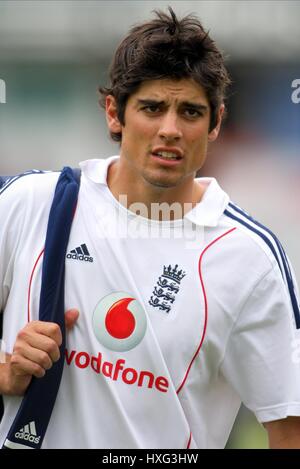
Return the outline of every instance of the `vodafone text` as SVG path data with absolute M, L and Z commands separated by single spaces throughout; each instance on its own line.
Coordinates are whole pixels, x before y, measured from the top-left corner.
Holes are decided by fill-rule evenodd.
M 123 359 L 118 359 L 115 364 L 104 360 L 101 353 L 95 356 L 83 351 L 79 352 L 75 350 L 65 351 L 66 360 L 66 364 L 70 366 L 72 364 L 81 369 L 87 368 L 100 375 L 100 374 L 115 381 L 121 381 L 128 385 L 135 385 L 139 387 L 147 387 L 165 393 L 168 391 L 169 385 L 167 378 L 160 376 L 155 377 L 155 376 L 152 372 L 145 370 L 138 371 L 133 368 L 125 368 L 126 361 Z

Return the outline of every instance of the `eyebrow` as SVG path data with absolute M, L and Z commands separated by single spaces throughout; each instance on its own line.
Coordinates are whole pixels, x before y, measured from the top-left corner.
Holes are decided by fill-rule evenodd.
M 164 102 L 166 101 L 161 101 L 150 99 L 138 99 L 137 103 L 140 105 L 155 105 L 160 106 L 166 103 Z
M 188 101 L 184 101 L 179 105 L 189 108 L 194 109 L 198 111 L 203 111 L 203 112 L 208 110 L 208 106 L 203 104 L 200 104 Z M 138 104 L 141 105 L 147 105 L 152 106 L 150 105 L 162 106 L 166 104 L 167 103 L 163 100 L 159 101 L 160 100 L 150 99 L 138 99 Z

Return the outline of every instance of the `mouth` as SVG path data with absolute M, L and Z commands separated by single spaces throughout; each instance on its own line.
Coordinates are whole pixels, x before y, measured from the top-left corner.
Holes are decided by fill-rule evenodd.
M 153 151 L 151 154 L 152 157 L 161 162 L 173 165 L 178 163 L 183 160 L 183 158 L 181 154 L 180 155 L 178 150 L 174 151 L 170 150 L 160 150 L 156 151 Z

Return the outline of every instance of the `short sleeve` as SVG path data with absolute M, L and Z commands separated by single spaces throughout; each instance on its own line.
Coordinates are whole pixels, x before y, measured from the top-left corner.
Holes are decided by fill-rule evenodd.
M 295 310 L 288 287 L 284 282 L 278 266 L 273 266 L 257 283 L 248 297 L 241 311 L 229 337 L 221 370 L 227 380 L 236 390 L 245 406 L 252 411 L 260 422 L 265 422 L 284 418 L 290 415 L 300 416 L 300 364 L 296 357 L 294 348 L 295 342 L 299 340 L 299 330 L 296 329 Z M 292 277 L 294 291 L 297 291 L 295 276 Z

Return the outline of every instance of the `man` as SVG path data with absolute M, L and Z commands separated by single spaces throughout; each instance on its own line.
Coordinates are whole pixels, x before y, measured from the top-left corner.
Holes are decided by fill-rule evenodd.
M 295 280 L 283 249 L 272 233 L 230 202 L 229 197 L 212 178 L 194 179 L 206 158 L 208 144 L 218 136 L 224 111 L 225 92 L 230 81 L 220 51 L 195 17 L 187 16 L 180 21 L 170 8 L 169 14 L 159 12 L 152 21 L 134 27 L 118 47 L 111 66 L 109 88 L 100 88 L 111 138 L 120 143 L 120 156 L 83 162 L 80 194 L 69 241 L 65 280 L 67 339 L 64 373 L 43 446 L 51 448 L 223 448 L 242 401 L 267 428 L 271 448 L 300 447 L 300 368 L 292 359 L 292 345 L 300 319 Z M 57 324 L 37 321 L 43 245 L 52 196 L 58 176 L 56 172 L 22 176 L 2 192 L 0 200 L 1 233 L 0 238 L 0 307 L 3 311 L 3 335 L 7 348 L 7 363 L 1 365 L 0 390 L 4 396 L 5 411 L 1 426 L 1 444 L 5 439 L 23 395 L 33 376 L 41 379 L 58 359 L 61 334 Z M 38 435 L 38 429 L 28 422 L 26 433 Z M 20 431 L 20 444 L 25 432 L 23 427 Z

